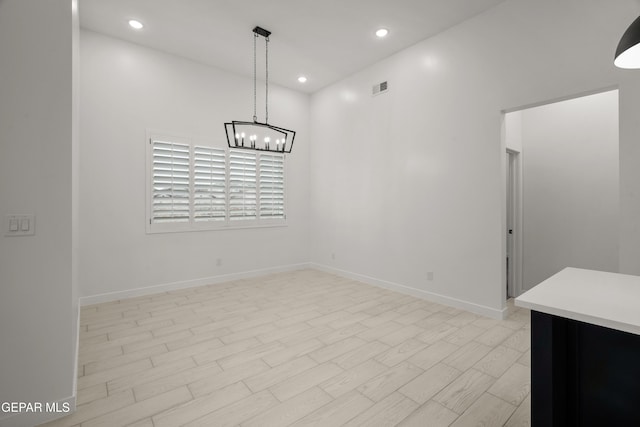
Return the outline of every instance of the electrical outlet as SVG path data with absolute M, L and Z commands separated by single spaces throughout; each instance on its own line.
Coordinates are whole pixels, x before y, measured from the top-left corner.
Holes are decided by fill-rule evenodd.
M 335 253 L 333 251 L 331 254 L 331 259 L 334 260 L 336 259 Z
M 222 264 L 222 260 L 221 258 L 217 258 L 216 261 L 216 266 L 221 266 Z
M 430 272 L 432 271 L 428 272 L 427 273 L 427 280 L 429 281 L 433 281 L 434 279 L 434 272 Z

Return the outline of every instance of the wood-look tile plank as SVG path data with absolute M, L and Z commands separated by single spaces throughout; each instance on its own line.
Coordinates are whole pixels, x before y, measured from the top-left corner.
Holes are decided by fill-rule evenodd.
M 421 350 L 409 358 L 408 361 L 416 365 L 425 370 L 430 368 L 438 363 L 451 354 L 459 349 L 459 347 L 453 344 L 443 341 L 438 341 Z
M 282 344 L 276 341 L 267 344 L 256 346 L 240 352 L 218 359 L 217 362 L 223 369 L 228 369 L 250 361 L 266 357 L 270 354 L 285 348 Z
M 211 363 L 242 352 L 246 350 L 260 346 L 261 342 L 255 338 L 248 338 L 248 339 L 235 342 L 231 344 L 226 344 L 192 356 L 196 363 L 200 365 Z
M 245 384 L 254 392 L 257 392 L 268 388 L 282 381 L 292 377 L 300 373 L 308 370 L 318 365 L 314 360 L 307 356 L 303 356 L 299 358 L 251 376 L 244 379 Z
M 379 340 L 380 338 L 391 335 L 401 329 L 407 326 L 397 323 L 391 320 L 383 323 L 378 324 L 374 326 L 368 326 L 368 329 L 359 333 L 357 336 L 367 341 Z M 416 330 L 417 334 L 420 332 Z M 410 337 L 406 339 L 410 339 Z
M 263 343 L 270 343 L 287 337 L 294 336 L 303 331 L 311 328 L 309 325 L 303 322 L 297 323 L 292 324 L 288 326 L 278 326 L 276 321 L 274 324 L 277 328 L 277 329 L 271 332 L 266 333 L 256 336 Z
M 408 325 L 413 324 L 422 320 L 428 317 L 434 313 L 431 312 L 424 309 L 419 308 L 409 312 L 393 320 L 396 322 L 404 325 Z
M 491 351 L 493 348 L 474 341 L 471 341 L 449 355 L 443 360 L 443 362 L 459 370 L 464 371 L 470 368 L 479 361 Z
M 523 353 L 529 350 L 531 346 L 531 332 L 529 328 L 522 328 L 513 334 L 502 343 L 505 347 L 511 348 Z
M 433 401 L 430 401 L 420 407 L 412 413 L 399 424 L 399 427 L 448 427 L 458 416 L 458 414 L 443 406 Z
M 131 390 L 125 390 L 125 391 L 94 400 L 88 403 L 76 406 L 76 412 L 70 415 L 46 424 L 41 427 L 59 427 L 75 425 L 96 418 L 113 411 L 133 405 L 135 403 L 135 399 Z
M 439 363 L 407 383 L 399 389 L 399 392 L 410 398 L 414 401 L 420 404 L 424 404 L 448 385 L 455 379 L 460 376 L 462 372 L 445 364 Z
M 447 320 L 445 322 L 457 327 L 462 327 L 471 323 L 478 319 L 480 316 L 472 313 L 464 311 Z
M 372 341 L 349 352 L 343 354 L 331 360 L 344 369 L 350 369 L 365 362 L 366 361 L 374 358 L 380 354 L 390 349 L 391 347 L 378 341 Z
M 519 363 L 530 368 L 531 366 L 531 350 L 529 349 L 518 359 L 518 363 Z
M 194 335 L 188 330 L 183 330 L 170 335 L 159 337 L 153 337 L 152 332 L 146 332 L 144 336 L 139 337 L 135 336 L 129 337 L 129 341 L 121 343 L 124 353 L 136 352 L 148 347 L 150 347 L 161 344 L 166 344 L 169 342 L 189 337 Z
M 433 314 L 433 311 L 428 309 L 429 303 L 423 300 L 418 299 L 414 298 L 409 298 L 408 302 L 398 307 L 394 311 L 404 315 L 408 314 L 416 310 L 425 310 L 430 312 L 430 314 Z
M 461 326 L 460 329 L 442 339 L 448 342 L 459 346 L 463 346 L 467 344 L 477 337 L 486 332 L 486 330 L 475 325 L 471 324 L 466 324 L 468 325 Z M 445 322 L 448 324 L 450 322 Z
M 95 400 L 107 397 L 108 393 L 106 383 L 100 383 L 93 386 L 82 389 L 82 393 L 78 393 L 76 401 L 76 405 L 79 406 L 89 403 Z
M 505 327 L 501 325 L 496 325 L 485 332 L 481 335 L 475 338 L 476 341 L 486 345 L 494 347 L 498 345 L 504 341 L 514 333 L 512 329 Z
M 266 371 L 271 368 L 261 360 L 257 360 L 242 364 L 216 374 L 201 378 L 193 382 L 188 385 L 189 389 L 194 397 L 199 397 L 210 393 L 250 377 Z
M 529 394 L 524 401 L 520 404 L 516 410 L 509 419 L 505 425 L 505 427 L 527 427 L 531 426 L 531 395 Z
M 416 338 L 428 344 L 432 344 L 449 336 L 453 334 L 459 330 L 459 328 L 448 323 L 444 322 L 427 330 L 416 336 Z
M 503 375 L 511 365 L 517 361 L 517 360 L 523 355 L 515 350 L 501 346 L 497 346 L 482 359 L 474 365 L 474 368 L 497 378 Z
M 286 346 L 280 350 L 278 350 L 262 356 L 262 359 L 272 367 L 274 367 L 308 354 L 324 346 L 324 344 L 315 338 L 310 338 L 312 339 L 305 340 L 292 345 Z
M 515 410 L 514 406 L 507 403 L 502 400 L 487 393 L 485 393 L 463 414 L 450 426 L 453 427 L 466 427 L 489 426 L 502 426 L 509 418 Z
M 530 368 L 519 364 L 515 363 L 489 388 L 488 392 L 515 406 L 519 406 L 529 393 L 531 389 L 531 385 Z
M 330 379 L 320 385 L 321 388 L 335 398 L 353 390 L 389 369 L 385 366 L 373 360 L 369 360 Z
M 157 380 L 174 374 L 197 366 L 191 358 L 186 358 L 170 363 L 130 373 L 127 375 L 107 381 L 108 392 L 111 393 L 126 389 L 130 389 L 136 386 Z
M 345 425 L 346 427 L 365 426 L 394 426 L 398 424 L 410 414 L 417 409 L 419 405 L 399 393 L 392 393 L 382 400 L 378 402 L 353 419 Z
M 352 391 L 335 399 L 296 422 L 291 426 L 300 427 L 307 427 L 311 426 L 322 427 L 342 427 L 349 421 L 372 406 L 374 403 L 356 391 Z
M 397 318 L 401 316 L 401 314 L 393 310 L 389 310 L 376 315 L 372 315 L 367 319 L 363 320 L 359 322 L 368 327 L 373 328 L 388 322 L 392 321 Z
M 428 346 L 428 344 L 416 339 L 410 339 L 395 346 L 375 357 L 375 360 L 390 367 L 394 366 L 406 360 L 415 354 Z
M 238 382 L 211 393 L 189 401 L 180 405 L 152 416 L 154 427 L 172 427 L 181 425 L 196 420 L 230 404 L 251 396 L 252 393 L 242 382 Z
M 479 398 L 496 380 L 492 377 L 474 369 L 470 369 L 457 378 L 432 399 L 439 403 L 457 413 L 461 414 Z
M 368 342 L 356 337 L 348 337 L 348 338 L 320 348 L 310 353 L 308 355 L 318 363 L 323 363 L 366 344 Z
M 77 385 L 78 390 L 93 386 L 97 384 L 105 383 L 120 378 L 129 376 L 139 372 L 144 371 L 153 367 L 149 358 L 122 365 L 106 370 L 101 371 L 78 378 Z
M 204 353 L 221 347 L 224 345 L 219 339 L 215 338 L 188 346 L 183 347 L 169 351 L 165 351 L 156 355 L 152 355 L 151 359 L 155 367 L 164 364 L 172 363 L 182 359 L 188 358 L 192 356 Z M 167 348 L 167 344 L 161 344 L 162 347 Z
M 288 425 L 302 418 L 328 403 L 332 400 L 331 396 L 326 393 L 317 386 L 300 394 L 257 415 L 253 418 L 241 424 L 242 427 L 279 427 Z
M 397 390 L 402 386 L 424 372 L 422 369 L 408 362 L 403 362 L 391 368 L 368 381 L 357 389 L 365 396 L 375 402 L 378 402 Z
M 365 326 L 361 324 L 356 322 L 351 324 L 318 336 L 319 340 L 326 344 L 332 344 L 345 339 L 353 336 L 359 333 L 369 329 Z
M 236 332 L 226 335 L 220 337 L 224 344 L 228 344 L 252 338 L 256 338 L 261 335 L 267 333 L 277 330 L 276 326 L 271 323 L 261 324 L 261 325 L 254 328 L 249 328 Z
M 184 337 L 173 340 L 165 340 L 165 344 L 170 351 L 178 350 L 183 348 L 202 344 L 208 341 L 220 341 L 219 338 L 232 332 L 228 328 L 222 327 L 199 332 L 195 332 L 193 328 L 188 331 L 182 331 L 187 334 Z
M 425 332 L 424 328 L 412 324 L 407 326 L 406 326 L 385 335 L 377 339 L 378 340 L 392 347 L 400 344 L 421 334 Z
M 137 352 L 129 353 L 107 358 L 97 361 L 87 363 L 83 365 L 84 369 L 84 375 L 90 375 L 98 372 L 107 370 L 138 361 L 150 358 L 154 356 L 159 355 L 168 351 L 164 344 L 160 344 L 155 346 L 144 348 Z
M 213 426 L 220 427 L 227 427 L 238 426 L 244 421 L 253 417 L 281 403 L 269 392 L 266 390 L 261 392 L 252 394 L 245 398 L 223 407 L 195 420 L 183 424 L 183 427 L 209 427 Z
M 127 427 L 154 427 L 153 423 L 151 418 L 149 417 L 127 425 Z
M 216 364 L 209 364 L 207 365 L 195 366 L 189 369 L 181 370 L 174 373 L 173 370 L 169 371 L 165 371 L 165 375 L 159 375 L 154 379 L 147 381 L 137 381 L 131 384 L 137 401 L 140 401 L 192 383 L 198 380 L 219 374 L 223 370 Z
M 125 426 L 180 404 L 188 401 L 192 399 L 191 393 L 186 387 L 182 387 L 146 400 L 130 405 L 82 423 L 83 427 L 104 427 Z
M 326 363 L 309 369 L 282 381 L 268 389 L 282 402 L 283 402 L 309 389 L 314 387 L 345 371 L 334 363 Z

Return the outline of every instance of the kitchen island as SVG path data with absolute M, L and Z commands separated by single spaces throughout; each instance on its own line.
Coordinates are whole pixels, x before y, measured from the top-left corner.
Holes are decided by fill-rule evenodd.
M 532 389 L 531 410 L 533 426 L 640 426 L 640 277 L 574 268 L 566 268 L 515 299 L 516 306 L 530 309 L 532 329 L 531 367 Z

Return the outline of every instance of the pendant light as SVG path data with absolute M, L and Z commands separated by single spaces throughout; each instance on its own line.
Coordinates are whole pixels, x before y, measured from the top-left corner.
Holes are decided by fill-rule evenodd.
M 640 17 L 638 17 L 628 28 L 623 35 L 616 50 L 614 63 L 616 67 L 627 69 L 636 69 L 640 68 Z
M 268 76 L 268 45 L 271 32 L 258 26 L 253 29 L 254 37 L 254 71 L 253 75 L 254 89 L 254 110 L 253 121 L 233 121 L 224 123 L 228 146 L 235 149 L 243 149 L 284 153 L 290 153 L 292 148 L 296 132 L 291 130 L 269 124 L 268 121 Z M 263 37 L 265 41 L 265 122 L 259 122 L 257 115 L 257 89 L 256 66 L 256 46 L 258 37 Z

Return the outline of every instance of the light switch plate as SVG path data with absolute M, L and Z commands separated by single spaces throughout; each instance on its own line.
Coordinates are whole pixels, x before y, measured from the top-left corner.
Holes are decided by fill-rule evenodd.
M 26 236 L 35 234 L 35 215 L 31 214 L 11 214 L 5 216 L 5 236 Z

